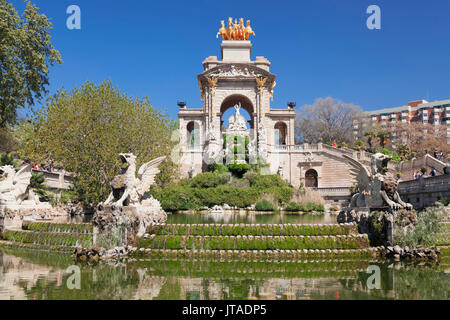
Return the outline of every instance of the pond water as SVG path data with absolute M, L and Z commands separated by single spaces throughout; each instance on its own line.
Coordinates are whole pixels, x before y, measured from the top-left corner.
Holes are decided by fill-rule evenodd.
M 205 261 L 185 260 L 181 261 L 153 260 L 102 263 L 95 266 L 84 264 L 76 265 L 80 268 L 81 289 L 69 289 L 71 273 L 66 271 L 73 263 L 71 256 L 20 249 L 0 249 L 0 299 L 101 299 L 196 300 L 210 299 L 214 300 L 241 299 L 343 299 L 449 299 L 448 292 L 450 285 L 450 259 L 446 257 L 438 264 L 397 263 L 382 261 L 370 261 L 360 260 L 309 262 L 279 262 Z M 366 271 L 370 265 L 380 267 L 380 289 L 369 289 L 367 285 L 369 275 Z
M 335 215 L 325 214 L 291 214 L 269 213 L 243 212 L 235 211 L 237 212 L 213 213 L 178 213 L 168 214 L 167 224 L 172 224 L 250 224 L 286 224 L 290 223 L 295 224 L 333 224 L 337 223 L 337 218 Z

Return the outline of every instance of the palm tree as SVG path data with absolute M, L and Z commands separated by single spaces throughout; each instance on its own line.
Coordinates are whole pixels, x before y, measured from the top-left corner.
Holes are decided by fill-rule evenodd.
M 380 129 L 376 134 L 376 135 L 379 140 L 381 147 L 384 148 L 387 143 L 387 138 L 389 138 L 389 134 L 385 131 Z
M 367 142 L 369 146 L 369 151 L 373 152 L 373 139 L 376 138 L 376 133 L 372 130 L 365 132 L 364 136 L 367 137 Z

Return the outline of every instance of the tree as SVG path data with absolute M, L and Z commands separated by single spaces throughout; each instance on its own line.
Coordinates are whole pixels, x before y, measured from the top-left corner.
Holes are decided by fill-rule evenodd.
M 0 129 L 15 122 L 17 114 L 17 109 L 33 105 L 36 99 L 41 99 L 47 92 L 46 87 L 49 83 L 49 66 L 62 62 L 59 52 L 53 46 L 50 41 L 51 37 L 49 33 L 53 26 L 44 14 L 39 14 L 37 7 L 28 2 L 22 18 L 11 4 L 4 0 L 0 0 Z
M 20 145 L 20 154 L 41 162 L 53 161 L 55 165 L 62 165 L 64 169 L 76 175 L 74 182 L 75 188 L 83 202 L 88 205 L 95 205 L 106 197 L 110 191 L 109 183 L 116 174 L 120 173 L 121 164 L 117 154 L 133 152 L 137 157 L 137 166 L 160 156 L 169 155 L 175 142 L 171 142 L 171 134 L 174 127 L 174 122 L 168 119 L 167 115 L 154 109 L 150 103 L 149 98 L 139 99 L 134 99 L 122 93 L 108 81 L 97 86 L 90 82 L 86 82 L 81 88 L 76 88 L 69 92 L 61 90 L 37 113 L 31 123 L 25 124 L 22 130 L 24 139 Z M 176 166 L 164 163 L 161 167 L 166 179 L 175 173 Z M 172 174 L 166 173 L 168 169 Z
M 447 132 L 450 126 L 445 124 L 437 125 L 419 122 L 405 123 L 396 122 L 394 123 L 390 123 L 384 124 L 383 128 L 392 138 L 392 144 L 398 144 L 396 145 L 404 144 L 408 149 L 409 153 L 419 157 L 425 155 L 426 151 L 432 152 L 434 151 L 443 152 L 446 154 L 450 153 L 450 144 L 448 143 Z M 397 147 L 399 154 L 405 152 Z
M 364 133 L 364 135 L 367 139 L 367 142 L 369 146 L 369 151 L 371 151 L 372 152 L 374 147 L 373 145 L 373 141 L 375 137 L 376 139 L 376 134 L 374 130 L 369 130 Z
M 388 142 L 387 140 L 390 136 L 388 132 L 385 131 L 380 128 L 377 129 L 376 135 L 379 140 L 379 141 L 381 148 L 384 148 Z
M 410 150 L 408 149 L 410 148 L 406 145 L 401 145 L 397 147 L 397 152 L 403 160 L 406 160 Z
M 337 141 L 342 143 L 351 144 L 353 140 L 352 127 L 354 120 L 360 117 L 362 111 L 360 107 L 352 104 L 348 104 L 330 97 L 325 98 L 320 98 L 316 99 L 313 105 L 305 105 L 299 113 L 295 121 L 296 141 L 298 143 L 304 142 L 311 143 L 316 143 L 320 142 L 327 143 Z
M 16 146 L 16 142 L 10 128 L 6 127 L 4 128 L 0 128 L 0 152 L 3 152 L 8 153 L 15 150 Z

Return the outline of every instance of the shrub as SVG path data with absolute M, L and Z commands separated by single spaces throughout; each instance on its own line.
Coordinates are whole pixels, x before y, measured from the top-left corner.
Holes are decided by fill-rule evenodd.
M 250 186 L 255 187 L 262 189 L 265 189 L 275 187 L 283 187 L 290 186 L 278 175 L 268 175 L 252 174 L 248 174 L 250 175 L 246 175 L 246 179 L 249 180 Z
M 289 187 L 274 187 L 267 189 L 263 192 L 273 195 L 274 201 L 275 204 L 281 205 L 285 203 L 288 203 L 292 197 L 293 192 L 293 188 Z
M 193 189 L 183 186 L 174 185 L 164 188 L 156 187 L 152 188 L 151 192 L 154 197 L 159 200 L 163 209 L 168 212 L 182 210 L 187 210 L 194 209 L 198 207 L 197 201 L 195 199 Z
M 428 208 L 418 214 L 417 223 L 414 230 L 405 230 L 396 226 L 394 239 L 397 244 L 402 245 L 407 245 L 413 247 L 420 245 L 430 246 L 435 245 L 441 241 L 444 226 L 441 222 L 444 216 L 444 211 L 445 209 L 437 207 L 431 207 L 433 208 Z
M 190 183 L 191 187 L 196 188 L 211 188 L 226 184 L 230 179 L 230 178 L 229 174 L 222 174 L 210 172 L 205 172 L 207 173 L 202 173 L 193 178 Z
M 237 163 L 232 163 L 228 165 L 228 167 L 229 171 L 234 175 L 240 178 L 250 169 L 250 166 L 248 164 L 244 163 L 239 164 Z
M 258 211 L 275 211 L 276 209 L 274 205 L 274 204 L 269 201 L 265 199 L 262 200 L 256 203 L 255 209 Z
M 288 204 L 285 208 L 286 211 L 292 212 L 296 212 L 301 211 L 301 207 L 298 203 L 294 202 L 292 202 Z

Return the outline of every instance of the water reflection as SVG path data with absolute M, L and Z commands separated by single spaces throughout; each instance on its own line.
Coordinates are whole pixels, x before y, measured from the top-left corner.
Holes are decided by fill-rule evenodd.
M 278 224 L 282 223 L 305 224 L 333 224 L 337 221 L 336 216 L 328 214 L 320 214 L 316 215 L 310 214 L 286 214 L 270 213 L 264 214 L 244 211 L 226 211 L 222 213 L 216 213 L 188 214 L 182 213 L 168 214 L 168 218 L 167 223 L 172 224 L 237 224 L 241 223 L 246 224 Z
M 361 260 L 278 262 L 206 261 L 185 260 L 181 261 L 157 260 L 149 261 L 136 261 L 103 263 L 95 266 L 79 265 L 81 270 L 81 290 L 69 290 L 66 284 L 70 274 L 66 272 L 67 267 L 73 264 L 71 257 L 43 252 L 4 249 L 0 251 L 0 299 L 128 299 L 165 300 L 180 299 L 185 300 L 218 299 L 330 299 L 448 299 L 448 288 L 450 284 L 450 264 L 447 257 L 439 264 L 391 263 Z M 377 264 L 381 269 L 381 290 L 368 290 L 366 281 L 370 275 L 365 272 L 370 264 Z

